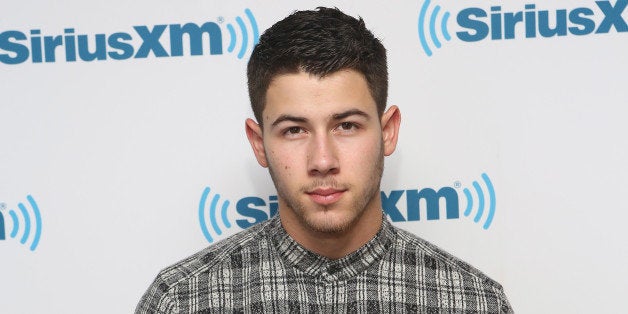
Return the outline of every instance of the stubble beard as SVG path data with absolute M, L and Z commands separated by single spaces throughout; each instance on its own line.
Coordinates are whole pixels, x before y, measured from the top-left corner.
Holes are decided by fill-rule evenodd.
M 284 182 L 278 177 L 273 169 L 272 163 L 269 162 L 269 172 L 276 188 L 279 198 L 289 207 L 283 210 L 291 210 L 297 218 L 302 226 L 316 233 L 332 234 L 341 234 L 347 231 L 356 224 L 366 211 L 370 204 L 380 192 L 380 184 L 383 173 L 384 166 L 383 143 L 380 143 L 380 148 L 379 155 L 372 168 L 371 175 L 364 184 L 365 188 L 356 190 L 355 185 L 339 183 L 334 177 L 316 179 L 311 183 L 298 189 L 296 192 L 292 192 L 283 184 Z M 314 217 L 310 214 L 314 212 L 333 210 L 341 210 L 332 208 L 338 205 L 334 204 L 328 206 L 322 205 L 311 205 L 319 208 L 308 208 L 305 203 L 300 200 L 299 196 L 318 187 L 329 187 L 337 189 L 346 189 L 357 193 L 347 206 L 350 207 L 342 210 L 349 213 L 340 222 L 331 215 L 325 215 L 322 220 L 319 214 Z

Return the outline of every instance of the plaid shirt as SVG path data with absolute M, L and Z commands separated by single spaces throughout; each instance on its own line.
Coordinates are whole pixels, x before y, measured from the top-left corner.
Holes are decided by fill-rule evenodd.
M 138 305 L 135 314 L 150 313 L 509 313 L 513 312 L 500 285 L 476 269 L 427 242 L 393 226 L 385 218 L 381 229 L 375 237 L 357 251 L 337 260 L 331 260 L 311 252 L 296 243 L 284 230 L 278 216 L 243 231 L 161 271 Z

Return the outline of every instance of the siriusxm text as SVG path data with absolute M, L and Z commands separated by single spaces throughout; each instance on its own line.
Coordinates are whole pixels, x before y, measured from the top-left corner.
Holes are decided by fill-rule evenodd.
M 526 4 L 523 11 L 511 12 L 503 12 L 501 6 L 492 6 L 489 13 L 484 8 L 472 7 L 461 10 L 457 16 L 457 24 L 464 29 L 456 33 L 460 40 L 468 42 L 476 42 L 490 37 L 490 40 L 515 39 L 517 35 L 517 27 L 523 27 L 525 38 L 547 37 L 573 35 L 603 34 L 608 33 L 614 28 L 616 32 L 628 32 L 628 25 L 622 15 L 628 4 L 628 0 L 617 0 L 614 5 L 609 1 L 595 1 L 597 8 L 580 7 L 572 9 L 560 9 L 553 12 L 546 10 L 537 10 L 536 4 Z M 602 17 L 600 23 L 596 22 L 596 16 L 601 13 Z
M 441 219 L 441 205 L 444 201 L 445 217 L 448 219 L 459 219 L 459 199 L 456 190 L 450 187 L 443 187 L 437 191 L 431 188 L 404 190 L 393 190 L 388 193 L 381 191 L 382 206 L 383 210 L 390 218 L 393 222 L 406 221 L 418 221 L 422 219 L 433 220 L 437 220 Z M 236 204 L 236 212 L 244 218 L 237 219 L 236 223 L 240 228 L 245 229 L 253 225 L 268 219 L 277 214 L 278 208 L 277 196 L 270 196 L 267 201 L 259 197 L 251 196 L 240 199 Z M 425 217 L 421 216 L 422 208 L 425 213 Z M 405 197 L 405 203 L 401 200 Z
M 75 28 L 66 28 L 61 35 L 46 35 L 39 29 L 34 29 L 27 33 L 16 30 L 8 30 L 0 33 L 0 62 L 6 64 L 19 64 L 29 61 L 33 63 L 52 62 L 63 60 L 67 62 L 105 60 L 110 59 L 117 60 L 146 58 L 151 55 L 157 57 L 169 57 L 184 56 L 184 50 L 189 49 L 189 54 L 193 56 L 202 55 L 207 51 L 210 55 L 219 55 L 223 53 L 222 31 L 216 23 L 207 22 L 201 25 L 193 23 L 146 26 L 133 26 L 133 32 L 117 32 L 109 34 L 102 33 L 94 34 L 77 34 Z M 207 50 L 203 47 L 206 41 Z

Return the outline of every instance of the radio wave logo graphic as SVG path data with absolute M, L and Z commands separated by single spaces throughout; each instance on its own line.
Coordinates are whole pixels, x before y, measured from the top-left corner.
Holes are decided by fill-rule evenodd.
M 241 59 L 245 56 L 247 49 L 249 45 L 249 33 L 243 19 L 239 15 L 236 19 L 236 23 L 240 32 L 241 36 L 240 45 L 239 49 L 237 53 L 237 58 Z M 253 47 L 258 43 L 259 39 L 259 32 L 257 23 L 255 17 L 250 9 L 246 8 L 244 11 L 251 29 L 252 44 L 251 47 Z M 238 41 L 238 37 L 236 32 L 236 28 L 229 22 L 226 27 L 227 27 L 230 36 L 230 40 L 229 45 L 227 49 L 229 53 L 233 53 L 236 48 L 236 42 Z
M 492 223 L 495 213 L 496 204 L 495 191 L 492 182 L 485 172 L 481 176 L 488 194 L 488 201 L 479 182 L 477 181 L 472 182 L 473 189 L 477 198 L 477 211 L 473 219 L 474 223 L 479 223 L 485 213 L 485 208 L 488 202 L 488 210 L 486 219 L 483 225 L 483 229 L 487 230 Z M 464 212 L 464 217 L 469 217 L 471 214 L 474 207 L 474 198 L 471 191 L 465 187 L 463 191 L 467 201 L 467 206 Z
M 210 201 L 210 194 L 211 190 L 210 187 L 206 187 L 202 194 L 198 209 L 199 221 L 202 232 L 208 242 L 212 243 L 214 240 L 209 231 L 207 221 L 207 216 L 214 233 L 219 236 L 222 234 L 222 230 L 219 225 L 217 220 L 218 214 L 218 210 L 220 210 L 220 217 L 225 228 L 231 228 L 232 226 L 227 217 L 227 211 L 230 204 L 229 200 L 225 200 L 219 205 L 221 194 L 214 194 Z M 209 207 L 206 206 L 209 200 Z
M 39 208 L 33 197 L 31 195 L 27 195 L 27 200 L 32 210 L 32 214 L 28 211 L 26 206 L 22 203 L 18 204 L 19 212 L 12 209 L 8 212 L 12 222 L 12 227 L 10 235 L 10 238 L 17 239 L 21 231 L 21 237 L 19 237 L 19 242 L 24 245 L 27 245 L 28 238 L 32 235 L 32 241 L 30 244 L 30 250 L 34 251 L 38 246 L 40 239 L 42 227 L 42 222 Z M 5 229 L 5 220 L 1 211 L 0 214 L 0 240 L 5 240 L 6 236 Z M 17 217 L 21 215 L 21 219 Z M 34 222 L 30 221 L 34 218 Z
M 434 7 L 429 15 L 429 22 L 427 17 L 431 2 L 430 0 L 425 0 L 420 10 L 418 22 L 418 33 L 421 46 L 427 56 L 432 56 L 433 52 L 428 43 L 427 34 L 436 48 L 441 48 L 442 44 L 437 35 L 437 29 L 440 29 L 443 38 L 447 41 L 452 40 L 447 28 L 447 24 L 450 16 L 450 12 L 445 12 L 441 15 L 439 15 L 441 8 L 438 4 Z

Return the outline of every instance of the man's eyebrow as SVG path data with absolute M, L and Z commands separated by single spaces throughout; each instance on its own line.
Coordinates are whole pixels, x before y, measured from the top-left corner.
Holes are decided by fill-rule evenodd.
M 354 115 L 362 116 L 368 120 L 370 117 L 367 113 L 358 109 L 351 109 L 341 113 L 333 114 L 332 117 L 335 120 L 341 120 Z
M 351 109 L 344 112 L 333 114 L 332 117 L 333 120 L 341 120 L 354 115 L 362 116 L 368 120 L 371 117 L 367 113 L 361 110 L 357 109 Z M 273 127 L 283 122 L 288 121 L 293 122 L 304 123 L 308 122 L 308 119 L 303 117 L 295 116 L 287 114 L 284 114 L 275 119 L 271 125 Z
M 285 114 L 280 116 L 270 125 L 274 127 L 275 126 L 282 122 L 287 121 L 303 123 L 308 121 L 306 118 L 302 117 L 294 116 Z

